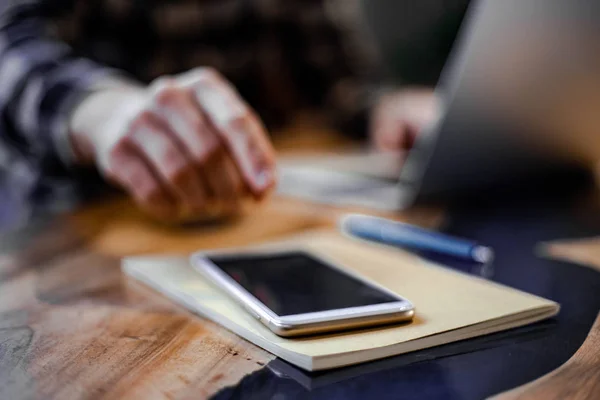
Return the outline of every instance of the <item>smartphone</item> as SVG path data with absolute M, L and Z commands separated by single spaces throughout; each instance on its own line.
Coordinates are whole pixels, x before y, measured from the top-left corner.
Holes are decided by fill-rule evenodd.
M 286 337 L 324 333 L 394 323 L 411 320 L 414 314 L 414 307 L 408 300 L 319 256 L 305 251 L 286 251 L 273 252 L 231 253 L 218 254 L 196 253 L 191 258 L 192 267 L 230 296 L 253 316 L 277 335 Z

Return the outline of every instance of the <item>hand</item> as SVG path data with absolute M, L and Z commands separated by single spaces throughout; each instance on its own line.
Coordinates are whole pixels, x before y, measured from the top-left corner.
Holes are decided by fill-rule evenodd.
M 121 185 L 143 209 L 159 219 L 174 220 L 202 216 L 218 216 L 237 212 L 246 198 L 261 199 L 275 184 L 274 151 L 259 119 L 228 82 L 214 70 L 201 68 L 172 78 L 162 78 L 152 83 L 148 88 L 126 87 L 101 91 L 87 98 L 76 110 L 71 122 L 71 138 L 80 163 L 94 162 L 106 178 Z
M 420 131 L 438 118 L 439 110 L 438 103 L 431 88 L 423 88 L 421 89 L 407 89 L 384 95 L 375 107 L 371 116 L 370 136 L 375 149 L 382 151 L 398 151 L 410 149 Z

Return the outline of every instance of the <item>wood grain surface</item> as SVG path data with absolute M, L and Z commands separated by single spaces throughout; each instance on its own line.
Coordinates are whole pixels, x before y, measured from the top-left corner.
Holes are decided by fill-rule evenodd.
M 595 400 L 600 398 L 600 313 L 586 340 L 573 357 L 561 367 L 551 373 L 528 384 L 512 390 L 493 398 L 493 400 L 534 400 L 538 399 L 553 400 L 571 399 L 576 400 Z
M 317 227 L 334 227 L 337 217 L 347 210 L 310 204 L 290 199 L 273 198 L 243 218 L 211 224 L 199 224 L 182 227 L 159 225 L 147 219 L 126 199 L 118 198 L 92 204 L 77 212 L 29 225 L 21 230 L 4 235 L 0 243 L 0 399 L 76 399 L 89 398 L 192 399 L 205 398 L 226 386 L 236 383 L 245 375 L 262 367 L 272 359 L 271 355 L 214 324 L 196 316 L 160 296 L 124 278 L 119 269 L 120 256 L 139 254 L 186 253 L 197 249 L 246 245 Z M 585 345 L 562 370 L 525 389 L 507 394 L 508 398 L 555 398 L 549 394 L 590 394 L 600 381 L 599 338 L 600 324 L 596 324 Z M 277 147 L 293 154 L 312 152 L 314 148 L 338 149 L 347 143 L 340 136 L 301 125 L 290 134 L 278 136 Z M 394 217 L 405 221 L 431 227 L 439 226 L 443 220 L 443 209 L 416 208 Z
M 586 239 L 570 240 L 560 240 L 538 245 L 538 252 L 540 256 L 562 260 L 568 260 L 600 271 L 600 237 L 595 237 Z
M 78 399 L 82 398 L 191 399 L 205 398 L 224 387 L 236 383 L 245 375 L 264 366 L 273 356 L 213 323 L 193 315 L 159 295 L 124 278 L 120 271 L 120 256 L 139 254 L 187 253 L 198 249 L 245 245 L 316 227 L 333 227 L 344 210 L 275 197 L 242 218 L 210 224 L 198 224 L 182 227 L 160 225 L 148 219 L 126 198 L 98 201 L 72 214 L 30 225 L 21 230 L 3 235 L 0 246 L 0 399 Z M 306 152 L 311 148 L 338 148 L 344 140 L 326 132 L 309 131 L 303 135 L 301 129 L 278 139 L 277 146 L 295 154 Z M 416 209 L 398 218 L 427 226 L 438 226 L 443 215 L 440 210 Z

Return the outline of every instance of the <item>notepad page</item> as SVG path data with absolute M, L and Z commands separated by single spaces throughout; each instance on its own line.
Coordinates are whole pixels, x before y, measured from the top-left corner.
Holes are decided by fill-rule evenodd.
M 291 357 L 298 355 L 312 360 L 386 347 L 458 329 L 472 327 L 476 333 L 478 324 L 486 322 L 501 325 L 502 319 L 523 313 L 538 312 L 552 315 L 558 312 L 558 305 L 551 301 L 433 264 L 404 251 L 351 239 L 332 232 L 311 234 L 267 246 L 275 249 L 288 248 L 310 250 L 388 288 L 411 301 L 416 307 L 415 319 L 411 324 L 385 327 L 313 337 L 289 339 L 279 337 L 253 318 L 224 294 L 205 281 L 201 275 L 192 269 L 185 258 L 163 258 L 145 257 L 128 259 L 125 264 L 138 276 L 143 275 L 171 291 L 177 291 L 201 308 L 200 312 L 206 314 L 213 319 L 227 319 L 260 340 L 269 343 L 270 350 L 283 357 L 272 349 L 277 349 Z

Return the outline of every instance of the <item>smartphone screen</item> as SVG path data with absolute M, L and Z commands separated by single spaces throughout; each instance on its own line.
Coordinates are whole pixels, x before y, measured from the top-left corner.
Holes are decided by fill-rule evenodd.
M 209 257 L 210 261 L 232 278 L 264 304 L 277 315 L 284 316 L 387 303 L 402 301 L 400 299 L 371 286 L 332 267 L 305 252 L 292 252 L 283 254 L 235 257 Z

